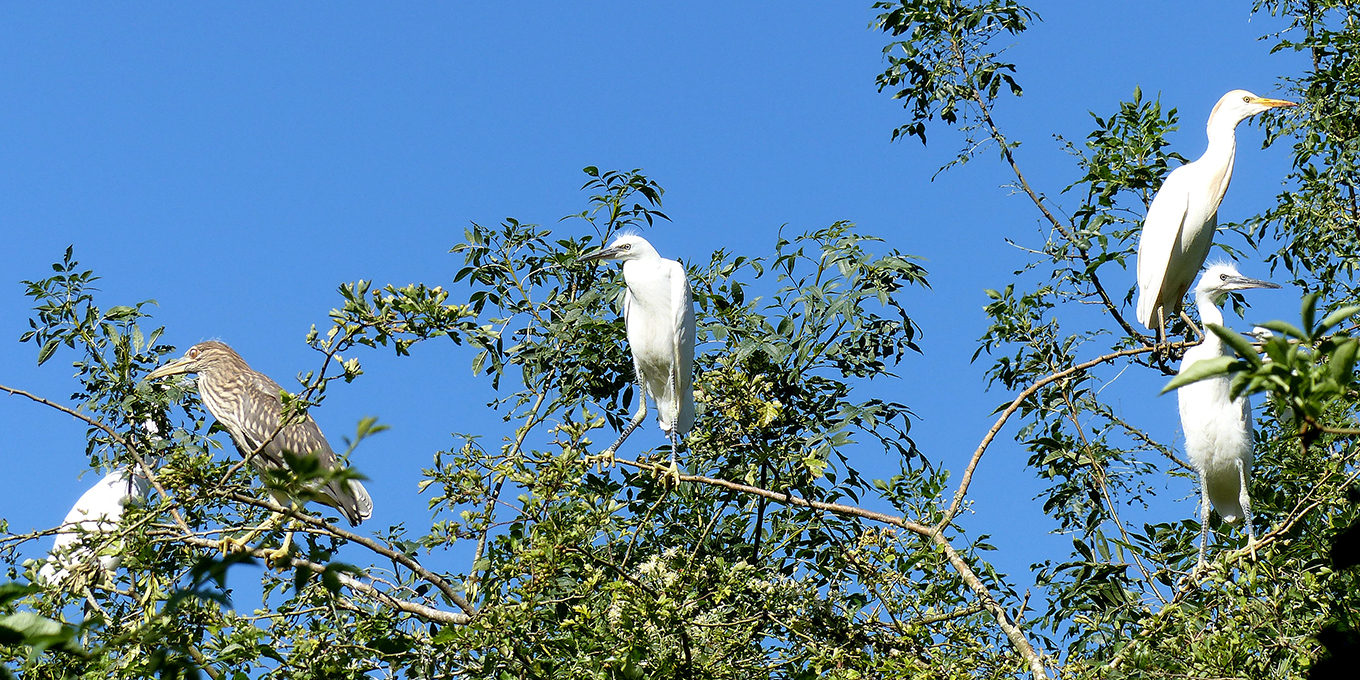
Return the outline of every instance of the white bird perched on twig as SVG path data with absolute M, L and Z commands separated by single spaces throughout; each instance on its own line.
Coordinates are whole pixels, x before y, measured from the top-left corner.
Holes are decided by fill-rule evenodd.
M 146 478 L 121 468 L 110 473 L 82 495 L 65 518 L 46 563 L 40 568 L 38 576 L 40 582 L 53 587 L 63 587 L 75 572 L 83 572 L 93 566 L 93 558 L 97 555 L 101 572 L 95 573 L 95 581 L 115 571 L 121 564 L 121 555 L 116 547 L 107 545 L 107 536 L 117 531 L 125 507 L 128 503 L 145 499 L 150 484 Z
M 1273 108 L 1297 106 L 1293 102 L 1259 97 L 1244 90 L 1233 90 L 1224 95 L 1213 108 L 1207 124 L 1208 148 L 1200 158 L 1171 172 L 1149 206 L 1139 241 L 1137 261 L 1138 285 L 1137 318 L 1147 328 L 1156 332 L 1158 344 L 1164 343 L 1166 318 L 1180 312 L 1181 301 L 1206 259 L 1216 228 L 1216 213 L 1231 180 L 1235 154 L 1235 128 L 1243 120 Z
M 1230 376 L 1219 375 L 1178 388 L 1179 413 L 1186 440 L 1187 453 L 1200 478 L 1201 494 L 1201 536 L 1198 566 L 1205 564 L 1211 505 L 1227 523 L 1236 524 L 1245 520 L 1249 547 L 1254 550 L 1255 539 L 1249 495 L 1249 483 L 1253 458 L 1253 432 L 1250 402 L 1245 395 L 1230 399 Z M 1202 323 L 1222 325 L 1223 317 L 1218 306 L 1230 291 L 1260 288 L 1280 288 L 1278 284 L 1242 277 L 1232 264 L 1213 264 L 1205 272 L 1195 290 L 1195 301 Z M 1207 332 L 1202 342 L 1186 350 L 1180 369 L 1182 375 L 1198 361 L 1224 356 L 1223 340 L 1213 332 Z
M 671 441 L 670 475 L 677 480 L 679 474 L 675 456 L 681 438 L 691 429 L 694 419 L 694 405 L 692 385 L 696 322 L 691 293 L 684 267 L 677 261 L 662 258 L 648 241 L 635 234 L 620 234 L 606 247 L 581 258 L 582 262 L 600 260 L 622 261 L 626 290 L 624 304 L 624 319 L 636 375 L 641 391 L 638 411 L 618 439 L 602 456 L 611 464 L 618 447 L 645 419 L 647 395 L 656 402 L 659 425 Z

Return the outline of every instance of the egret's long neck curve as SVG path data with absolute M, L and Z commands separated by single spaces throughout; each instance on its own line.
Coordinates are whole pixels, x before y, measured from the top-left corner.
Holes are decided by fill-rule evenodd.
M 1222 325 L 1224 318 L 1221 310 L 1211 295 L 1197 292 L 1195 297 L 1197 309 L 1199 313 L 1201 324 L 1205 333 L 1201 351 L 1215 355 L 1219 355 L 1223 353 L 1222 341 L 1217 335 L 1208 329 L 1208 324 Z
M 1240 120 L 1223 115 L 1214 115 L 1209 121 L 1207 126 L 1208 146 L 1205 153 L 1195 162 L 1206 169 L 1213 199 L 1213 207 L 1215 211 L 1229 185 L 1232 175 L 1236 149 L 1235 134 L 1236 127 Z

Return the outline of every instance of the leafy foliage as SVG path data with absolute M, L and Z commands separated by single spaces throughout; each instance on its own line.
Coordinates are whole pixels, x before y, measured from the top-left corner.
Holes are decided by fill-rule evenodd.
M 0 554 L 10 583 L 0 587 L 0 675 L 115 677 L 311 678 L 964 677 L 1299 677 L 1347 667 L 1360 611 L 1355 565 L 1357 450 L 1354 314 L 1354 137 L 1356 10 L 1345 3 L 1263 0 L 1254 8 L 1289 20 L 1274 49 L 1310 51 L 1313 68 L 1285 77 L 1303 113 L 1266 117 L 1269 143 L 1292 142 L 1295 166 L 1274 209 L 1232 227 L 1307 290 L 1299 324 L 1268 321 L 1254 339 L 1213 323 L 1209 327 L 1236 355 L 1193 365 L 1166 388 L 1229 372 L 1233 395 L 1270 395 L 1256 427 L 1253 503 L 1259 543 L 1248 547 L 1241 528 L 1213 524 L 1210 566 L 1196 569 L 1197 520 L 1151 516 L 1149 500 L 1166 488 L 1166 475 L 1194 478 L 1174 447 L 1122 413 L 1115 378 L 1129 371 L 1170 376 L 1169 360 L 1192 339 L 1159 349 L 1125 320 L 1133 292 L 1102 281 L 1126 281 L 1144 208 L 1177 161 L 1165 137 L 1179 125 L 1178 112 L 1136 90 L 1077 144 L 1059 140 L 1074 158 L 1073 183 L 1052 194 L 1032 187 L 996 109 L 1006 91 L 1018 97 L 1017 69 L 993 43 L 1004 35 L 1018 40 L 1039 16 L 1014 0 L 898 0 L 876 3 L 874 28 L 889 37 L 878 88 L 904 103 L 907 120 L 892 133 L 924 140 L 937 123 L 962 134 L 961 163 L 992 143 L 1046 227 L 1023 246 L 1031 261 L 988 295 L 989 326 L 977 344 L 991 387 L 1012 392 L 970 459 L 952 475 L 913 442 L 910 406 L 883 398 L 920 351 L 911 295 L 929 284 L 920 262 L 844 221 L 802 234 L 781 234 L 764 257 L 724 251 L 684 262 L 697 310 L 696 425 L 681 446 L 682 483 L 661 483 L 658 461 L 670 454 L 652 430 L 637 433 L 609 470 L 596 457 L 639 401 L 620 314 L 625 285 L 619 269 L 580 260 L 624 230 L 668 229 L 661 185 L 641 172 L 585 168 L 585 206 L 551 228 L 511 218 L 495 225 L 472 224 L 450 251 L 460 262 L 448 285 L 343 283 L 329 326 L 306 334 L 318 362 L 283 399 L 289 418 L 323 406 L 328 389 L 363 378 L 362 357 L 379 350 L 406 357 L 436 338 L 497 393 L 483 425 L 434 453 L 418 487 L 433 514 L 429 529 L 401 524 L 364 534 L 270 496 L 315 501 L 318 484 L 363 477 L 358 469 L 325 470 L 305 454 L 259 479 L 221 448 L 191 382 L 150 385 L 142 377 L 173 352 L 150 327 L 153 302 L 105 307 L 69 248 L 48 278 L 25 282 L 35 310 L 27 333 L 40 365 L 70 355 L 77 385 L 70 405 L 2 387 L 85 420 L 92 467 L 127 467 L 149 477 L 155 492 L 127 510 L 116 532 L 81 536 L 93 548 L 121 545 L 122 568 L 60 588 L 38 582 L 39 561 L 21 561 L 20 549 L 55 531 L 14 534 L 0 519 Z M 1034 565 L 1032 588 L 998 572 L 982 556 L 994 547 L 965 528 L 970 479 L 1010 420 L 1043 489 L 1037 500 L 1072 548 Z M 221 554 L 220 538 L 260 525 L 271 512 L 288 516 L 298 549 L 277 556 L 284 529 L 270 524 L 242 554 Z M 249 615 L 234 608 L 230 579 L 258 577 L 264 601 Z M 866 479 L 859 470 L 870 456 L 891 462 L 891 479 Z M 365 418 L 342 458 L 385 427 Z

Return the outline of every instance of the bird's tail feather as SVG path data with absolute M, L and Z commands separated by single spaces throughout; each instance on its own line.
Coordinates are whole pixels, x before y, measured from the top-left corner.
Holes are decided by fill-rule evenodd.
M 328 494 L 335 502 L 335 507 L 339 509 L 351 526 L 356 526 L 371 517 L 373 506 L 371 498 L 363 485 L 358 480 L 344 480 L 345 488 L 339 488 L 338 484 L 334 482 L 327 487 Z
M 1233 525 L 1237 525 L 1242 521 L 1244 514 L 1240 502 L 1236 497 L 1221 499 L 1216 499 L 1211 496 L 1211 504 L 1223 521 Z
M 1153 327 L 1154 322 L 1152 318 L 1156 302 L 1156 298 L 1155 294 L 1150 294 L 1146 291 L 1140 290 L 1138 295 L 1136 316 L 1139 323 L 1150 330 L 1155 330 Z

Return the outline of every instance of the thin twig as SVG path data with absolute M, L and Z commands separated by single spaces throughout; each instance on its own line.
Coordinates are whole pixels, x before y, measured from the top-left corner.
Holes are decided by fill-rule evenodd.
M 145 476 L 163 500 L 169 503 L 170 497 L 141 453 L 119 434 L 103 422 L 65 406 L 35 395 L 23 390 L 0 385 L 0 390 L 16 396 L 20 396 L 75 417 L 105 432 L 116 442 L 131 453 Z M 185 532 L 192 531 L 175 506 L 171 503 L 168 508 L 177 525 Z
M 374 587 L 344 573 L 337 573 L 337 578 L 347 587 L 393 609 L 412 614 L 426 620 L 457 625 L 466 625 L 471 621 L 471 617 L 465 613 L 444 611 L 422 604 L 398 599 Z M 292 557 L 289 562 L 293 568 L 306 569 L 318 574 L 325 573 L 327 565 L 314 563 L 304 559 Z M 220 542 L 191 536 L 181 536 L 176 540 L 199 547 L 217 550 L 220 546 Z M 263 548 L 248 548 L 244 552 L 260 559 L 268 559 L 271 552 Z
M 401 564 L 435 586 L 451 601 L 470 616 L 476 614 L 476 609 L 442 577 L 427 569 L 406 554 L 392 549 L 373 539 L 347 531 L 295 508 L 283 506 L 271 500 L 259 499 L 233 492 L 227 492 L 218 495 L 246 504 L 270 510 L 276 513 L 284 514 L 333 536 L 362 546 L 382 556 Z
M 1152 352 L 1154 347 L 1140 347 L 1121 350 L 1107 354 L 1050 375 L 1035 382 L 1018 394 L 985 435 L 965 469 L 960 484 L 950 505 L 937 525 L 937 530 L 941 530 L 951 522 L 957 514 L 967 493 L 973 475 L 982 456 L 1011 415 L 1021 408 L 1024 402 L 1040 389 L 1048 384 L 1122 357 L 1131 356 Z M 1185 344 L 1176 342 L 1173 347 Z

